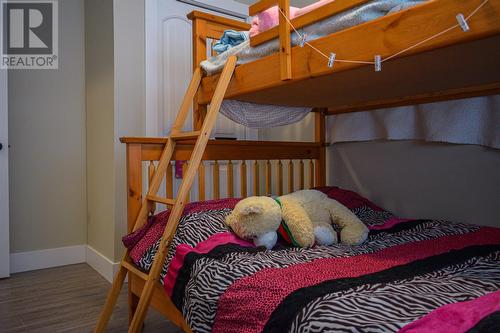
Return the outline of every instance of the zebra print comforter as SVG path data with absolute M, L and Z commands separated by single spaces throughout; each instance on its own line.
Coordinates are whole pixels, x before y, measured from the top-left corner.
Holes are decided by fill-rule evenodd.
M 164 266 L 162 278 L 166 291 L 185 317 L 194 332 L 474 332 L 500 332 L 500 229 L 432 220 L 416 220 L 400 219 L 354 193 L 333 187 L 320 189 L 348 207 L 370 227 L 369 240 L 361 246 L 351 247 L 340 244 L 303 249 L 279 245 L 271 251 L 256 247 L 236 237 L 226 229 L 223 220 L 239 200 L 231 199 L 192 204 L 187 207 Z M 168 218 L 168 211 L 151 219 L 146 227 L 124 238 L 135 264 L 148 271 L 158 247 L 158 240 Z

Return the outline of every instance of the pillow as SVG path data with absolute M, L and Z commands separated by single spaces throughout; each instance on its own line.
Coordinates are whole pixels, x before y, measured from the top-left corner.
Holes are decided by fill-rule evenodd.
M 326 194 L 331 198 L 336 200 L 348 208 L 371 230 L 380 230 L 389 228 L 399 223 L 408 221 L 410 219 L 403 219 L 396 216 L 390 212 L 378 206 L 366 198 L 355 192 L 343 189 L 333 186 L 326 186 L 324 187 L 317 187 L 316 189 Z
M 276 5 L 254 16 L 251 23 L 250 36 L 254 36 L 262 32 L 270 29 L 278 25 L 279 21 L 279 16 L 280 14 Z M 335 0 L 322 0 L 314 3 L 308 6 L 302 8 L 290 7 L 290 18 L 292 19 L 302 15 L 318 8 Z
M 279 21 L 279 16 L 280 14 L 276 5 L 264 11 L 259 13 L 252 18 L 250 33 L 251 37 L 256 35 L 262 32 L 270 29 L 278 25 Z M 290 7 L 290 18 L 294 18 L 299 8 L 294 7 Z
M 194 247 L 199 243 L 205 241 L 213 235 L 217 233 L 228 231 L 228 229 L 224 222 L 225 218 L 231 211 L 240 199 L 223 199 L 189 203 L 185 208 L 172 243 L 171 250 L 180 244 L 186 244 Z M 170 211 L 165 211 L 148 218 L 148 222 L 136 231 L 123 237 L 122 241 L 126 248 L 129 249 L 132 260 L 142 268 L 139 262 L 145 253 L 151 252 L 151 248 L 158 247 L 159 240 L 162 235 L 170 215 Z

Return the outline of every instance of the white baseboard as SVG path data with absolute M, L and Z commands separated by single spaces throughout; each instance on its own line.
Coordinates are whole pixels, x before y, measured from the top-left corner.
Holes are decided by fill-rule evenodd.
M 82 263 L 86 263 L 94 269 L 109 282 L 112 282 L 119 268 L 119 264 L 112 261 L 95 249 L 88 245 L 78 245 L 58 248 L 30 251 L 10 254 L 10 274 L 28 271 L 68 265 Z
M 90 266 L 95 270 L 108 281 L 112 282 L 119 268 L 119 263 L 112 262 L 112 261 L 95 249 L 88 245 L 86 247 L 86 263 Z
M 72 246 L 57 248 L 24 252 L 10 254 L 10 269 L 11 273 L 15 273 L 48 268 L 86 262 L 86 245 L 75 245 L 77 246 Z

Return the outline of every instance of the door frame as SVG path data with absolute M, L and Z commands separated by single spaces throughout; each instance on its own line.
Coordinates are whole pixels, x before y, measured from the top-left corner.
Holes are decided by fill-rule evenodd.
M 9 189 L 8 166 L 8 81 L 8 73 L 7 69 L 0 69 L 0 141 L 3 146 L 0 152 L 0 278 L 8 277 L 10 274 L 10 250 L 9 227 Z

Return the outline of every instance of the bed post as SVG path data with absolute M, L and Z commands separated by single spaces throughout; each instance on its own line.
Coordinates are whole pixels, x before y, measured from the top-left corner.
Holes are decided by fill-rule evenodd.
M 250 26 L 248 23 L 197 11 L 193 11 L 186 16 L 192 21 L 193 55 L 193 70 L 197 68 L 201 62 L 207 58 L 207 39 L 219 40 L 224 30 L 230 29 L 237 30 L 249 30 Z M 193 107 L 193 126 L 195 130 L 199 130 L 201 128 L 207 112 L 207 105 L 197 103 L 198 97 L 195 97 Z
M 290 0 L 278 0 L 278 7 L 280 11 L 279 20 L 279 31 L 280 53 L 280 72 L 281 80 L 288 80 L 292 79 L 291 47 L 291 26 L 289 22 L 290 18 Z
M 139 143 L 131 143 L 126 145 L 126 162 L 127 184 L 127 227 L 128 233 L 132 232 L 137 216 L 141 207 L 142 199 L 142 145 Z M 132 292 L 131 283 L 128 283 L 128 314 L 129 324 L 130 324 L 135 313 L 140 298 Z
M 191 12 L 187 17 L 192 20 L 193 38 L 193 71 L 199 66 L 200 62 L 207 58 L 206 34 L 207 26 L 207 21 L 199 18 Z M 193 102 L 193 124 L 194 130 L 200 130 L 201 128 L 207 112 L 207 105 L 202 105 L 197 103 L 198 99 L 196 95 Z
M 291 33 L 292 27 L 290 23 L 290 0 L 259 0 L 249 7 L 249 15 L 254 16 L 266 10 L 275 5 L 278 5 L 279 14 L 278 12 L 279 19 L 279 23 L 277 27 L 278 32 L 277 36 L 279 39 L 280 74 L 281 80 L 288 80 L 292 79 L 291 38 Z M 253 46 L 261 43 L 254 43 L 256 37 L 251 37 L 251 44 Z
M 327 108 L 319 108 L 314 110 L 315 118 L 315 142 L 321 144 L 320 153 L 319 159 L 316 160 L 315 176 L 316 180 L 315 185 L 318 186 L 326 186 L 326 140 L 325 136 L 326 130 L 326 116 Z

